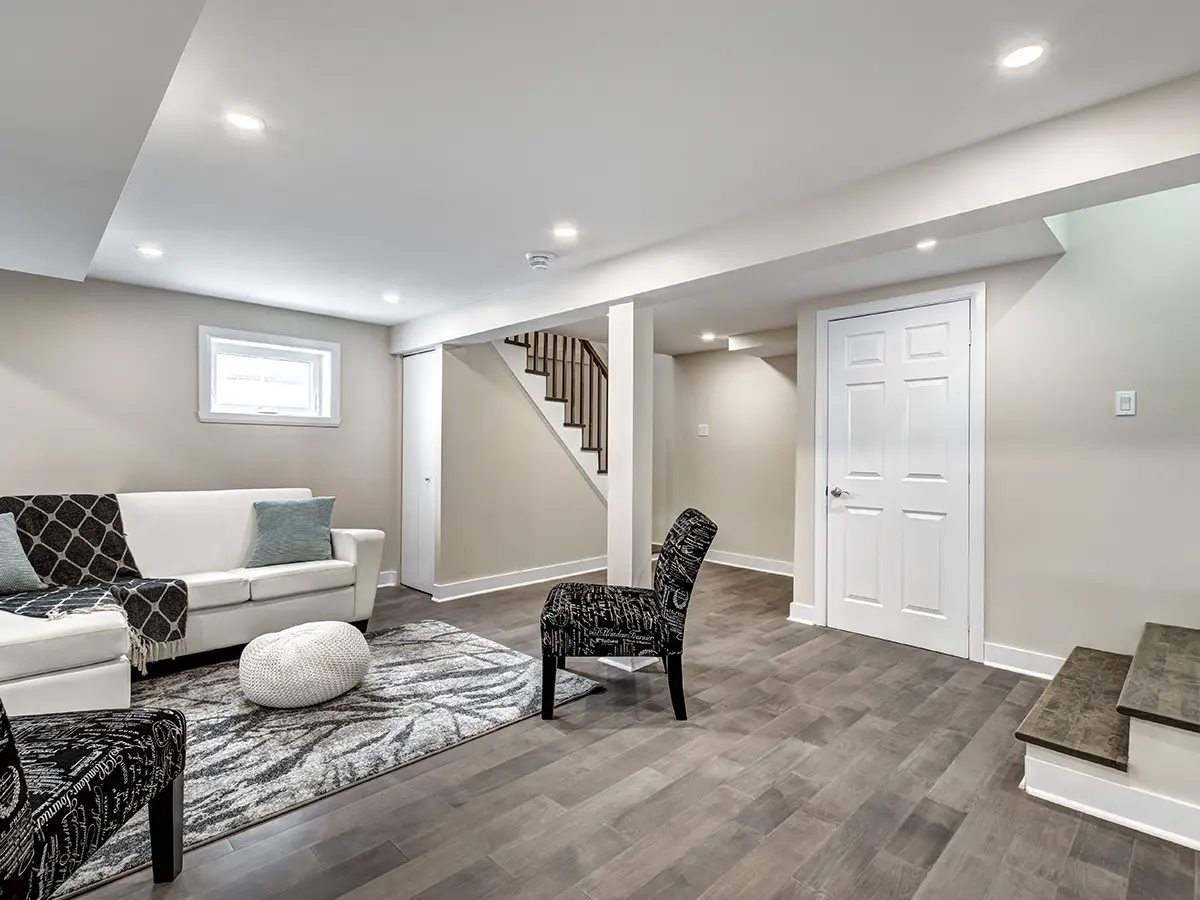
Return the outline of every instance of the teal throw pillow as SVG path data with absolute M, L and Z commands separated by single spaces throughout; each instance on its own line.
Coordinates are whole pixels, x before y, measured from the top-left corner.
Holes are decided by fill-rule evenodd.
M 29 591 L 42 590 L 46 588 L 38 576 L 27 556 L 21 543 L 14 515 L 10 513 L 0 514 L 0 595 Z
M 330 526 L 334 497 L 319 497 L 309 499 L 256 501 L 254 507 L 257 523 L 257 536 L 248 567 L 258 567 L 332 559 Z

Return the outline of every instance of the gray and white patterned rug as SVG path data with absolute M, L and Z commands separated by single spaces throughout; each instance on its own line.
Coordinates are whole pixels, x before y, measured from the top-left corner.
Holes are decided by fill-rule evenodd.
M 240 695 L 237 662 L 228 662 L 134 684 L 133 706 L 178 708 L 187 716 L 188 727 L 185 787 L 185 848 L 194 847 L 541 712 L 541 661 L 445 623 L 427 620 L 367 635 L 373 658 L 372 668 L 359 688 L 324 704 L 293 710 L 272 710 L 252 705 Z M 59 897 L 99 884 L 150 863 L 147 816 L 136 816 L 60 889 Z M 597 682 L 559 670 L 555 701 L 562 704 L 603 688 Z

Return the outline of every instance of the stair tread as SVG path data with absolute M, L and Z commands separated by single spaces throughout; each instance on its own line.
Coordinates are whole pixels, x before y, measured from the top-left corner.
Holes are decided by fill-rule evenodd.
M 1117 709 L 1124 715 L 1200 733 L 1200 630 L 1179 626 L 1147 623 L 1133 658 L 1133 662 L 1118 701 Z
M 1019 740 L 1122 771 L 1128 771 L 1129 719 L 1118 711 L 1117 702 L 1132 662 L 1132 656 L 1076 646 L 1015 733 Z

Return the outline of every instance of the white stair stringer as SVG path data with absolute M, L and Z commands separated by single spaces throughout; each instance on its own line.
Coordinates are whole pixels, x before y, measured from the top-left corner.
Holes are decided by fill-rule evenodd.
M 582 429 L 570 427 L 564 424 L 564 403 L 545 400 L 547 376 L 526 372 L 527 348 L 498 340 L 491 343 L 529 400 L 596 492 L 602 501 L 607 505 L 607 475 L 598 473 L 596 452 L 582 450 Z

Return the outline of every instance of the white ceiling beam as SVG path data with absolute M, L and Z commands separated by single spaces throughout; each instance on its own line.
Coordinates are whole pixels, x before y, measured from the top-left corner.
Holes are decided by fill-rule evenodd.
M 0 268 L 79 281 L 84 279 L 203 6 L 203 0 L 113 0 L 65 3 L 42 0 L 4 0 L 0 5 L 0 187 Z
M 798 344 L 796 329 L 791 327 L 734 335 L 730 335 L 727 342 L 727 351 L 762 358 L 767 358 L 786 355 L 793 355 L 797 352 Z
M 551 328 L 594 315 L 606 305 L 674 285 L 787 257 L 802 256 L 814 266 L 850 261 L 904 248 L 926 237 L 947 238 L 1017 223 L 1200 181 L 1200 75 L 1196 75 L 1011 133 L 784 206 L 703 230 L 559 277 L 452 310 L 397 325 L 391 330 L 392 353 L 404 354 L 456 340 L 500 337 L 517 325 Z

